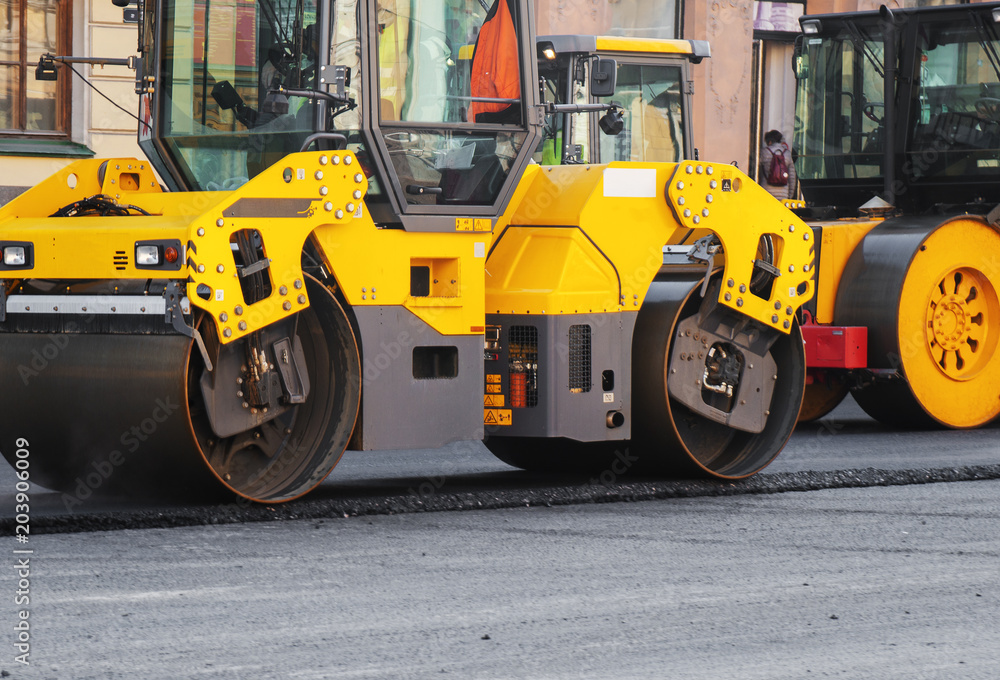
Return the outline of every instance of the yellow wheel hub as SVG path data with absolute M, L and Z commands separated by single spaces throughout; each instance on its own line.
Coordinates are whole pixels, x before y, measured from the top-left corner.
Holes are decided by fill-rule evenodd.
M 991 282 L 978 270 L 968 267 L 959 267 L 948 272 L 931 292 L 926 314 L 927 336 L 927 348 L 942 372 L 949 377 L 958 380 L 965 380 L 975 375 L 992 355 L 984 345 L 990 336 L 991 326 L 997 323 L 997 297 Z
M 1000 413 L 1000 357 L 996 356 L 1000 343 L 1000 302 L 990 275 L 997 277 L 1000 272 L 994 271 L 1000 261 L 1000 233 L 978 220 L 962 218 L 947 222 L 933 231 L 914 254 L 906 272 L 899 300 L 897 323 L 901 367 L 913 394 L 923 409 L 938 422 L 951 427 L 974 427 L 984 424 Z

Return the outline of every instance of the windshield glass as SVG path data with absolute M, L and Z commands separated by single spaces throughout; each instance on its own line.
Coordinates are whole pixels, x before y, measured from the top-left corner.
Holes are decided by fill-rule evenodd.
M 609 99 L 623 106 L 624 129 L 616 136 L 600 135 L 601 162 L 623 161 L 675 162 L 680 160 L 684 147 L 681 99 L 681 69 L 677 66 L 630 64 L 619 64 L 615 94 Z
M 799 179 L 852 179 L 876 177 L 882 175 L 883 125 L 883 51 L 882 38 L 876 26 L 859 26 L 849 23 L 836 35 L 824 38 L 805 36 L 800 62 L 793 147 L 798 152 L 796 171 Z
M 171 155 L 192 189 L 217 190 L 236 188 L 291 151 L 298 151 L 306 137 L 315 130 L 315 106 L 303 97 L 283 98 L 272 93 L 277 87 L 310 89 L 315 87 L 318 40 L 316 0 L 191 0 L 165 3 L 159 106 L 160 133 Z
M 922 26 L 918 56 L 919 69 L 917 93 L 918 101 L 911 122 L 912 136 L 906 152 L 904 171 L 916 178 L 1000 175 L 1000 50 L 995 23 L 968 21 Z
M 525 137 L 521 83 L 520 16 L 513 0 L 377 0 L 376 56 L 378 61 L 378 118 L 384 143 L 406 204 L 419 205 L 490 205 L 497 199 Z

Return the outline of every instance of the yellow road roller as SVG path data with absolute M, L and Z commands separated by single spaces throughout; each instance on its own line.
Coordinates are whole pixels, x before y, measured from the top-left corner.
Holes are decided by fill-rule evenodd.
M 809 374 L 802 419 L 825 416 L 850 390 L 861 407 L 876 419 L 900 427 L 944 426 L 965 429 L 985 424 L 1000 414 L 1000 363 L 997 359 L 1000 319 L 996 282 L 1000 279 L 1000 212 L 995 210 L 1000 198 L 1000 3 L 808 16 L 801 18 L 803 33 L 796 44 L 794 65 L 798 82 L 793 148 L 797 153 L 796 169 L 808 207 L 797 212 L 815 228 L 817 248 L 817 294 L 804 310 Z
M 75 162 L 0 209 L 0 371 L 0 450 L 12 457 L 17 439 L 30 442 L 32 479 L 59 491 L 206 498 L 229 492 L 260 502 L 283 502 L 308 492 L 328 475 L 346 449 L 424 448 L 481 438 L 499 458 L 526 469 L 588 470 L 620 452 L 657 473 L 736 479 L 754 475 L 776 456 L 792 431 L 802 398 L 806 368 L 797 314 L 812 296 L 815 237 L 806 224 L 732 166 L 691 160 L 546 167 L 533 163 L 545 115 L 579 105 L 544 102 L 539 94 L 531 6 L 526 0 L 435 2 L 368 0 L 351 3 L 144 0 L 139 12 L 139 142 L 147 158 Z M 615 91 L 615 62 L 597 57 L 589 64 L 594 95 Z M 616 106 L 606 105 L 608 132 L 616 132 Z

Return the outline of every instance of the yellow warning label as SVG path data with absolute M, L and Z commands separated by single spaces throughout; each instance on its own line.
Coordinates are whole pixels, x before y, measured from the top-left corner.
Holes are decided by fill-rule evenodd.
M 487 384 L 486 387 L 486 392 L 494 394 L 499 394 L 501 391 L 501 385 L 497 384 Z
M 455 231 L 472 231 L 472 226 L 473 222 L 471 217 L 455 217 Z
M 499 384 L 501 381 L 501 374 L 486 374 L 486 383 L 492 383 Z
M 484 409 L 484 424 L 491 425 L 508 426 L 512 424 L 512 411 L 508 409 Z
M 505 404 L 505 398 L 503 394 L 484 394 L 484 407 L 489 408 L 502 408 Z
M 492 220 L 488 218 L 476 218 L 474 222 L 474 231 L 485 231 L 487 232 L 492 230 Z

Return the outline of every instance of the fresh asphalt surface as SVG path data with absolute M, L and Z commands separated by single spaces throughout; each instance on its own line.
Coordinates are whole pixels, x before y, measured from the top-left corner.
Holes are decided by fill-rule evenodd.
M 801 426 L 777 461 L 750 482 L 737 484 L 553 479 L 512 471 L 477 444 L 457 444 L 440 451 L 350 453 L 312 499 L 273 509 L 217 506 L 137 508 L 121 501 L 92 501 L 68 514 L 56 494 L 32 494 L 31 524 L 51 533 L 33 533 L 25 546 L 8 539 L 9 550 L 31 548 L 29 584 L 21 583 L 13 552 L 0 587 L 8 589 L 0 615 L 7 641 L 0 655 L 0 678 L 219 678 L 228 680 L 314 678 L 933 678 L 1000 678 L 1000 447 L 996 428 L 967 432 L 901 432 L 880 427 L 849 403 L 817 425 Z M 19 611 L 30 612 L 30 667 L 15 661 Z M 0 496 L 5 526 L 12 535 L 13 493 Z M 30 602 L 15 604 L 18 588 L 28 584 Z M 13 490 L 13 471 L 4 470 L 0 488 Z

